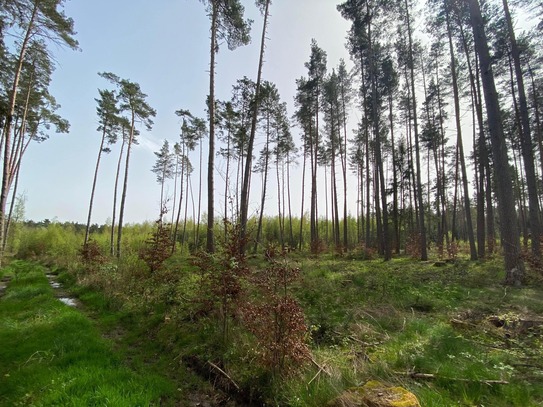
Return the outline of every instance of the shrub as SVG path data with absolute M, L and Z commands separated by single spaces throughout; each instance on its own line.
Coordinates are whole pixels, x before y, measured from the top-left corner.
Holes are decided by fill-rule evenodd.
M 226 232 L 225 242 L 216 254 L 201 252 L 196 255 L 195 265 L 202 271 L 202 291 L 199 301 L 204 310 L 218 309 L 220 315 L 223 339 L 223 343 L 227 343 L 228 337 L 229 325 L 228 321 L 234 314 L 237 307 L 234 306 L 242 296 L 244 282 L 249 272 L 246 258 L 242 248 L 246 246 L 241 237 L 239 224 L 233 225 L 225 220 Z
M 259 357 L 264 367 L 271 370 L 274 375 L 291 373 L 303 364 L 308 358 L 310 353 L 306 343 L 308 332 L 303 311 L 297 301 L 288 293 L 289 285 L 299 277 L 299 269 L 291 266 L 287 261 L 285 250 L 278 255 L 275 248 L 271 247 L 266 250 L 266 256 L 269 263 L 267 268 L 255 276 L 254 282 L 260 293 L 257 298 L 243 308 L 243 320 L 248 330 L 254 334 L 259 344 Z
M 149 267 L 151 272 L 153 273 L 159 270 L 162 266 L 165 260 L 167 260 L 172 254 L 172 249 L 171 228 L 164 225 L 161 218 L 157 222 L 157 228 L 152 234 L 150 238 L 146 240 L 145 245 L 140 249 L 139 256 Z
M 104 264 L 107 260 L 101 248 L 97 242 L 93 240 L 89 240 L 87 243 L 82 246 L 79 252 L 83 263 L 88 270 L 93 270 L 98 266 Z

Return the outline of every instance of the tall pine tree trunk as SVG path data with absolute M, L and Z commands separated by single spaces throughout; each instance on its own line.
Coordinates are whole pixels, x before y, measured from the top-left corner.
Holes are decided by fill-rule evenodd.
M 185 143 L 183 142 L 181 161 L 180 187 L 178 204 L 177 213 L 172 239 L 172 249 L 171 253 L 175 253 L 177 241 L 178 231 L 183 200 L 183 187 L 185 172 L 185 168 L 187 164 L 188 158 L 185 157 Z M 187 200 L 186 196 L 184 200 Z
M 209 145 L 207 189 L 208 209 L 207 235 L 206 248 L 209 253 L 215 252 L 214 231 L 214 170 L 215 148 L 215 58 L 217 50 L 218 12 L 218 5 L 214 0 L 211 3 L 212 11 L 210 55 L 210 74 L 209 107 Z
M 496 189 L 500 222 L 501 240 L 504 253 L 506 276 L 505 284 L 514 285 L 519 285 L 523 283 L 524 277 L 524 265 L 521 257 L 519 235 L 517 226 L 512 184 L 512 180 L 507 152 L 507 147 L 504 134 L 498 96 L 496 89 L 491 63 L 490 53 L 482 16 L 478 0 L 469 0 L 470 20 L 474 35 L 475 45 L 479 58 L 489 125 L 494 163 Z
M 123 140 L 122 142 L 118 160 L 115 179 L 114 186 L 113 202 L 112 217 L 112 221 L 110 235 L 110 254 L 112 257 L 115 253 L 114 237 L 116 217 L 117 205 L 118 183 L 120 175 L 121 167 L 125 144 L 125 137 L 124 133 L 125 129 L 123 126 Z
M 419 226 L 421 258 L 423 261 L 428 259 L 427 248 L 427 240 L 425 220 L 425 215 L 422 192 L 421 169 L 420 159 L 419 136 L 416 98 L 414 65 L 412 33 L 408 2 L 405 0 L 406 23 L 407 25 L 409 52 L 410 69 L 411 91 L 411 99 L 413 115 L 413 127 L 415 139 L 415 152 L 416 156 L 415 160 L 416 164 L 416 188 L 418 204 L 419 220 Z
M 477 260 L 478 255 L 476 246 L 471 213 L 471 205 L 469 195 L 469 187 L 464 152 L 461 125 L 460 99 L 457 80 L 456 61 L 454 54 L 454 50 L 449 16 L 447 11 L 446 19 L 448 38 L 451 62 L 450 63 L 453 89 L 455 116 L 457 132 L 457 144 L 460 161 L 463 189 L 465 215 L 468 237 L 470 248 L 470 256 L 472 261 Z
M 131 150 L 132 144 L 134 138 L 135 130 L 135 114 L 132 110 L 131 127 L 127 147 L 124 178 L 120 204 L 119 217 L 119 221 L 117 233 L 117 250 L 116 254 L 117 258 L 120 258 L 121 254 L 122 228 L 123 228 L 124 212 L 125 207 L 127 190 L 128 182 L 128 177 L 130 157 Z
M 299 240 L 299 250 L 301 251 L 303 244 L 303 224 L 304 216 L 305 186 L 306 166 L 306 162 L 307 154 L 305 140 L 304 142 L 303 163 L 302 168 L 303 166 L 302 173 L 301 198 L 301 208 L 300 217 Z
M 252 171 L 252 156 L 257 124 L 258 113 L 260 101 L 259 99 L 263 62 L 266 35 L 269 12 L 269 8 L 270 0 L 266 0 L 262 33 L 261 38 L 260 52 L 255 93 L 255 98 L 252 115 L 251 123 L 251 127 L 247 151 L 247 159 L 245 165 L 245 170 L 243 180 L 241 196 L 240 220 L 241 242 L 245 242 L 246 240 L 248 213 L 250 190 L 250 179 Z M 242 253 L 245 249 L 245 247 L 241 247 Z
M 256 253 L 259 244 L 262 231 L 262 226 L 266 193 L 268 173 L 269 153 L 270 126 L 270 119 L 268 114 L 266 126 L 266 136 L 265 157 L 264 170 L 263 183 L 261 195 L 261 201 L 259 217 L 257 230 L 257 234 L 254 247 L 254 253 Z
M 507 0 L 502 0 L 507 23 L 515 73 L 519 100 L 521 120 L 522 123 L 520 136 L 521 142 L 521 148 L 524 164 L 528 192 L 529 208 L 529 214 L 531 234 L 532 253 L 537 257 L 541 257 L 540 240 L 541 231 L 540 228 L 540 216 L 536 175 L 529 115 L 526 95 L 520 59 L 520 51 L 516 39 Z
M 105 127 L 102 134 L 102 136 L 98 154 L 94 173 L 92 186 L 89 206 L 88 215 L 85 233 L 84 241 L 84 245 L 88 244 L 91 219 L 92 211 L 93 207 L 93 203 L 96 185 L 98 174 L 99 167 L 103 150 L 105 140 L 106 132 Z

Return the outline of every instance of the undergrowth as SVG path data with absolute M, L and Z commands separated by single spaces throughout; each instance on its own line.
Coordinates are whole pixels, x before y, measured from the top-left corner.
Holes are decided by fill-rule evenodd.
M 302 253 L 276 254 L 273 261 L 264 257 L 241 258 L 234 241 L 213 256 L 203 255 L 197 258 L 182 253 L 169 257 L 153 272 L 134 250 L 117 262 L 108 262 L 90 267 L 75 263 L 64 278 L 75 280 L 74 290 L 85 303 L 100 303 L 123 317 L 111 317 L 110 327 L 120 318 L 129 327 L 135 342 L 151 343 L 156 353 L 189 366 L 229 395 L 260 405 L 323 406 L 345 390 L 373 379 L 405 387 L 416 394 L 423 406 L 537 406 L 543 404 L 542 330 L 543 294 L 537 273 L 529 279 L 530 285 L 522 288 L 503 287 L 502 259 L 496 257 L 482 262 L 469 262 L 458 252 L 450 261 L 422 262 L 405 257 L 383 262 L 363 249 L 342 255 L 320 253 L 318 257 L 310 257 Z M 307 348 L 302 362 L 294 358 L 284 365 L 297 367 L 288 375 L 282 365 L 285 334 Z M 297 314 L 294 325 L 299 325 L 299 336 L 287 334 L 287 315 Z M 289 302 L 288 313 L 282 310 L 287 298 Z M 108 313 L 100 312 L 106 322 Z

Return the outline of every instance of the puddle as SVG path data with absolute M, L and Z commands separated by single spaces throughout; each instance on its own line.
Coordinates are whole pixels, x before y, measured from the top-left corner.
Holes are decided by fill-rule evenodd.
M 67 297 L 59 297 L 58 300 L 67 305 L 72 307 L 76 307 L 77 304 L 75 299 Z
M 7 276 L 4 276 L 0 281 L 0 297 L 3 296 L 8 284 L 11 280 L 11 277 Z
M 77 301 L 76 299 L 64 296 L 62 296 L 66 294 L 62 291 L 61 292 L 62 287 L 61 283 L 60 283 L 56 281 L 57 275 L 53 274 L 46 274 L 47 279 L 48 278 L 50 286 L 57 291 L 57 299 L 63 303 L 71 307 L 77 307 L 78 305 Z

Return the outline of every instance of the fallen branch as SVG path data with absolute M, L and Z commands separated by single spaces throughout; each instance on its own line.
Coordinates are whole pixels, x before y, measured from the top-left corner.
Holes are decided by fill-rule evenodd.
M 215 369 L 231 382 L 238 391 L 240 391 L 240 388 L 237 384 L 225 371 L 215 364 L 210 361 L 207 361 L 208 364 Z
M 307 387 L 309 387 L 309 386 L 322 372 L 329 373 L 325 371 L 325 365 L 324 365 L 320 367 L 319 368 L 319 369 L 312 379 L 308 382 Z
M 317 377 L 320 372 L 321 371 L 325 373 L 329 376 L 331 377 L 331 374 L 326 370 L 325 365 L 322 365 L 322 366 L 318 363 L 317 363 L 313 357 L 310 357 L 310 360 L 319 370 L 318 374 L 317 372 Z M 314 380 L 312 378 L 312 380 L 307 384 L 312 383 L 310 382 Z
M 460 382 L 475 383 L 480 383 L 488 385 L 493 385 L 497 384 L 504 385 L 509 384 L 509 382 L 504 380 L 491 380 L 483 379 L 479 380 L 475 379 L 457 378 L 445 377 L 427 373 L 411 372 L 394 372 L 394 374 L 405 376 L 415 379 L 442 380 L 456 381 Z

